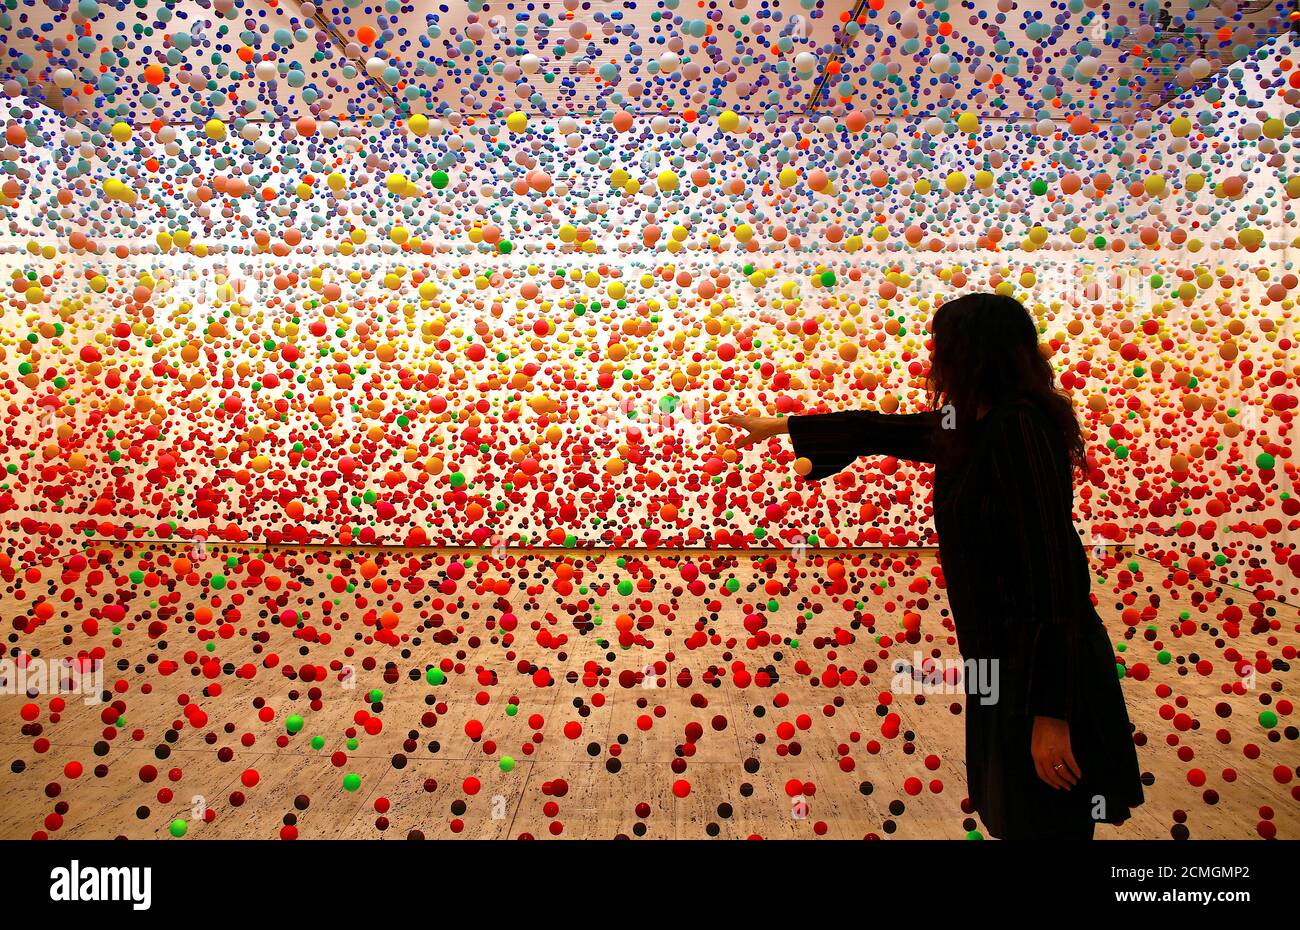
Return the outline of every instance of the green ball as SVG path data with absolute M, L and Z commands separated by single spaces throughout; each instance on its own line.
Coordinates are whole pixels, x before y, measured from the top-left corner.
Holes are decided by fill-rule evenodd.
M 426 674 L 426 680 L 431 685 L 439 685 L 446 681 L 445 673 L 439 667 L 433 667 L 428 670 Z
M 1259 721 L 1262 726 L 1267 729 L 1272 729 L 1278 724 L 1278 716 L 1274 711 L 1266 710 L 1259 714 Z
M 631 594 L 633 590 L 633 585 L 631 581 L 626 579 L 619 582 L 617 588 L 620 594 L 621 595 L 626 596 Z
M 516 762 L 511 756 L 503 756 L 499 763 L 500 770 L 504 773 L 512 772 L 516 766 Z
M 378 689 L 372 689 L 368 694 L 368 701 L 371 703 L 377 703 L 383 701 L 383 692 Z
M 320 750 L 324 748 L 325 744 L 325 739 L 319 735 L 312 738 L 311 743 L 312 748 L 316 750 Z
M 509 704 L 506 708 L 506 712 L 507 716 L 512 717 L 516 716 L 519 711 L 519 707 L 515 704 Z
M 985 838 L 980 831 L 976 830 L 971 830 L 966 835 L 966 840 L 981 841 Z
M 188 827 L 187 822 L 183 819 L 178 818 L 171 821 L 169 825 L 169 831 L 172 836 L 176 838 L 180 838 L 186 835 Z
M 1273 470 L 1275 465 L 1275 460 L 1273 455 L 1266 453 L 1260 453 L 1256 459 L 1256 466 L 1262 470 Z
M 821 274 L 820 279 L 823 286 L 831 286 L 835 284 L 836 278 L 834 272 L 830 271 L 826 271 Z
M 299 715 L 290 715 L 285 722 L 286 731 L 291 735 L 299 733 L 302 729 L 304 725 L 304 719 Z
M 449 175 L 444 171 L 439 170 L 433 172 L 431 179 L 432 186 L 436 189 L 442 189 L 446 188 L 449 182 Z
M 355 773 L 349 773 L 344 776 L 342 783 L 342 787 L 349 792 L 355 792 L 360 788 L 361 782 L 361 777 Z
M 1171 653 L 1167 650 L 1163 650 L 1158 653 L 1157 658 L 1158 662 L 1163 665 L 1168 665 L 1172 659 Z

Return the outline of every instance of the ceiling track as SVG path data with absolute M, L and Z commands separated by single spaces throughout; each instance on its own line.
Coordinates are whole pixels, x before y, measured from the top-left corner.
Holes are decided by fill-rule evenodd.
M 331 39 L 342 56 L 357 66 L 360 73 L 368 81 L 374 84 L 389 100 L 395 107 L 401 105 L 396 89 L 383 80 L 372 76 L 367 71 L 365 61 L 358 57 L 354 58 L 347 55 L 346 50 L 349 41 L 339 32 L 335 26 L 324 18 L 326 14 L 318 9 L 316 15 L 309 16 L 302 8 L 301 0 L 291 0 L 306 19 L 313 20 Z
M 831 64 L 840 62 L 847 52 L 848 48 L 843 38 L 837 43 L 836 50 L 831 56 L 823 73 L 815 87 L 804 114 L 815 112 L 819 107 L 828 86 L 832 78 Z M 867 5 L 868 0 L 855 0 L 854 6 L 850 13 L 848 22 L 854 22 L 861 16 Z

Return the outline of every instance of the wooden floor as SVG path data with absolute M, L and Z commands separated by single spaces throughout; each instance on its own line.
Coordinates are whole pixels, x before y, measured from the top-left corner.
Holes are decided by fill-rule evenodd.
M 618 559 L 610 553 L 555 560 L 514 554 L 474 559 L 462 574 L 443 553 L 213 549 L 99 546 L 86 567 L 61 561 L 11 570 L 0 591 L 9 681 L 0 702 L 0 837 L 168 837 L 184 829 L 184 838 L 489 837 L 962 838 L 984 827 L 966 811 L 961 695 L 892 693 L 892 664 L 917 653 L 957 659 L 943 593 L 933 582 L 934 556 L 902 553 L 805 560 L 725 555 Z M 1154 562 L 1126 561 L 1097 580 L 1095 595 L 1124 664 L 1149 668 L 1149 677 L 1124 681 L 1149 800 L 1124 827 L 1099 829 L 1104 838 L 1300 838 L 1295 655 L 1300 629 L 1296 608 L 1268 603 L 1256 621 L 1248 594 L 1175 586 Z M 15 689 L 17 656 L 49 660 L 101 648 L 112 704 Z M 908 611 L 920 615 L 920 643 L 899 641 Z M 1264 669 L 1241 685 L 1237 656 Z M 832 592 L 833 560 L 846 569 L 841 591 Z M 429 668 L 447 668 L 444 682 L 429 683 Z M 387 643 L 374 635 L 396 617 Z M 518 618 L 511 634 L 501 628 L 506 613 Z

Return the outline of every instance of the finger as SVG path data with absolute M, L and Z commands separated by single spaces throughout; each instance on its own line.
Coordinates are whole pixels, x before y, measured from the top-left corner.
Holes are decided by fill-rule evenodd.
M 1064 753 L 1063 760 L 1065 766 L 1073 775 L 1076 781 L 1082 778 L 1081 768 L 1075 759 L 1072 753 L 1072 749 L 1067 747 Z
M 720 422 L 726 425 L 737 426 L 741 425 L 742 416 L 737 415 L 729 415 L 721 418 Z
M 756 434 L 748 433 L 734 445 L 736 449 L 744 449 L 754 444 L 757 440 Z
M 1051 778 L 1049 777 L 1047 768 L 1044 763 L 1035 758 L 1034 763 L 1037 774 L 1040 779 L 1051 786 L 1055 787 Z
M 1038 774 L 1041 779 L 1052 787 L 1058 789 L 1063 789 L 1065 786 L 1061 780 L 1056 770 L 1052 769 L 1053 763 L 1045 759 L 1039 759 L 1035 758 L 1035 763 Z
M 1078 777 L 1070 768 L 1064 757 L 1053 765 L 1053 769 L 1064 784 L 1069 788 L 1073 788 L 1077 783 Z
M 1048 770 L 1052 773 L 1058 787 L 1062 790 L 1068 790 L 1074 786 L 1070 776 L 1061 760 L 1059 750 L 1054 753 L 1055 758 L 1047 763 Z

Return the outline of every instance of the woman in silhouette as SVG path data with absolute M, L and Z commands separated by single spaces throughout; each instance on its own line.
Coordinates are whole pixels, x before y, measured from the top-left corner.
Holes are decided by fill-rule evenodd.
M 1072 471 L 1087 468 L 1080 427 L 1069 400 L 1056 390 L 1052 369 L 1039 348 L 1034 320 L 1016 299 L 993 294 L 971 294 L 942 305 L 933 317 L 929 412 L 893 415 L 861 410 L 777 418 L 737 416 L 722 421 L 745 432 L 738 449 L 788 432 L 796 455 L 813 463 L 807 480 L 825 479 L 864 455 L 885 455 L 935 465 L 932 508 L 952 616 L 962 657 L 979 660 L 980 674 L 997 676 L 997 701 L 986 703 L 970 693 L 965 709 L 969 798 L 991 834 L 999 838 L 1091 839 L 1096 822 L 1121 824 L 1144 799 L 1135 750 L 1112 647 L 1091 598 L 1088 560 L 1072 519 Z

